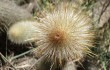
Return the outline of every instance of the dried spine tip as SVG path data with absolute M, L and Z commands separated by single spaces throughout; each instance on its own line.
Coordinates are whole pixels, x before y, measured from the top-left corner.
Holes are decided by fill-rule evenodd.
M 89 47 L 92 47 L 94 36 L 94 32 L 92 30 L 92 24 L 91 20 L 87 14 L 83 11 L 80 10 L 77 5 L 75 6 L 67 4 L 67 5 L 64 6 L 63 4 L 60 8 L 61 9 L 56 10 L 52 13 L 47 13 L 47 15 L 46 17 L 42 19 L 42 21 L 40 25 L 37 25 L 37 27 L 39 31 L 39 33 L 37 33 L 38 38 L 36 39 L 39 40 L 35 43 L 39 46 L 36 49 L 36 56 L 40 57 L 41 56 L 45 56 L 49 61 L 50 59 L 53 63 L 57 63 L 56 62 L 61 64 L 64 62 L 62 62 L 63 60 L 68 61 L 77 61 L 85 56 L 85 54 L 89 54 L 90 52 Z
M 36 36 L 36 26 L 34 25 L 38 22 L 32 21 L 22 21 L 18 22 L 10 27 L 9 31 L 8 32 L 8 36 L 11 41 L 18 44 L 22 44 L 31 42 L 35 40 Z

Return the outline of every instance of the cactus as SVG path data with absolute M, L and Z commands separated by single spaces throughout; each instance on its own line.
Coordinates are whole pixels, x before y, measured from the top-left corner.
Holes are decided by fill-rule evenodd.
M 35 23 L 36 25 L 36 22 L 34 21 L 20 21 L 11 26 L 9 30 L 8 31 L 8 38 L 13 42 L 17 44 L 23 44 L 28 43 L 34 41 L 37 35 L 36 36 L 37 31 Z
M 92 22 L 89 16 L 83 11 L 79 9 L 78 10 L 78 6 L 74 4 L 75 5 L 65 4 L 65 5 L 61 5 L 59 9 L 54 11 L 53 13 L 47 13 L 47 15 L 43 20 L 42 18 L 42 22 L 39 26 L 38 24 L 37 27 L 40 33 L 37 34 L 38 38 L 37 39 L 38 41 L 36 43 L 38 46 L 36 50 L 37 50 L 36 54 L 38 57 L 41 56 L 45 56 L 46 58 L 54 63 L 59 63 L 61 66 L 63 62 L 62 62 L 63 60 L 68 61 L 78 61 L 83 58 L 84 58 L 85 54 L 89 54 L 90 52 L 89 47 L 92 47 L 94 37 L 94 33 L 92 27 Z
M 0 33 L 2 31 L 6 31 L 11 25 L 18 21 L 23 20 L 29 19 L 33 17 L 32 16 L 30 13 L 16 5 L 16 4 L 7 0 L 8 1 L 4 0 L 0 0 Z

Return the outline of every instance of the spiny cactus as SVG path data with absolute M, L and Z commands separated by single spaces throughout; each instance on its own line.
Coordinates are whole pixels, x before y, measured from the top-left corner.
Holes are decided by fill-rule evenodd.
M 90 53 L 89 47 L 92 47 L 94 35 L 94 32 L 92 30 L 92 22 L 90 18 L 86 13 L 81 10 L 78 9 L 77 5 L 71 5 L 68 4 L 60 6 L 60 9 L 56 10 L 52 13 L 47 13 L 47 15 L 43 20 L 42 18 L 42 23 L 39 25 L 38 23 L 37 27 L 39 31 L 39 33 L 37 33 L 38 36 L 36 44 L 38 45 L 36 54 L 38 57 L 40 56 L 44 56 L 48 59 L 47 60 L 53 61 L 51 62 L 56 63 L 62 64 L 63 59 L 64 60 L 69 61 L 77 61 L 84 57 L 84 55 Z

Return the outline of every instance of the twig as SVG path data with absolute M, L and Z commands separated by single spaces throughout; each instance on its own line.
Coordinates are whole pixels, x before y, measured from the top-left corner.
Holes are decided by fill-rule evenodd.
M 2 59 L 6 62 L 7 62 L 16 70 L 18 70 L 12 65 L 14 64 L 12 64 L 6 59 L 4 55 L 3 56 L 0 51 L 0 54 L 0 55 Z
M 103 6 L 102 10 L 99 16 L 98 23 L 100 22 L 101 17 L 106 10 L 109 5 L 110 5 L 110 1 L 108 0 L 103 4 Z
M 13 60 L 20 57 L 29 53 L 33 51 L 35 48 L 32 49 L 21 54 L 15 56 L 10 59 Z

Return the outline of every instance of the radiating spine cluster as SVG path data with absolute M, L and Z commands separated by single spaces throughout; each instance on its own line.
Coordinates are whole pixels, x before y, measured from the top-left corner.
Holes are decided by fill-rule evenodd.
M 67 6 L 61 6 L 64 7 L 60 9 L 56 11 L 55 11 L 52 13 L 47 14 L 47 15 L 42 21 L 41 25 L 38 25 L 38 30 L 40 30 L 40 34 L 38 34 L 39 36 L 38 41 L 36 42 L 38 46 L 37 49 L 40 51 L 37 54 L 37 56 L 42 54 L 43 55 L 52 61 L 56 62 L 60 62 L 58 63 L 62 64 L 62 60 L 71 61 L 69 60 L 75 61 L 84 57 L 84 55 L 89 53 L 90 51 L 89 52 L 89 47 L 92 47 L 93 40 L 94 36 L 94 34 L 92 30 L 92 24 L 91 20 L 88 15 L 84 12 L 80 10 L 79 10 L 75 7 L 70 8 L 69 6 L 68 8 L 68 4 Z

